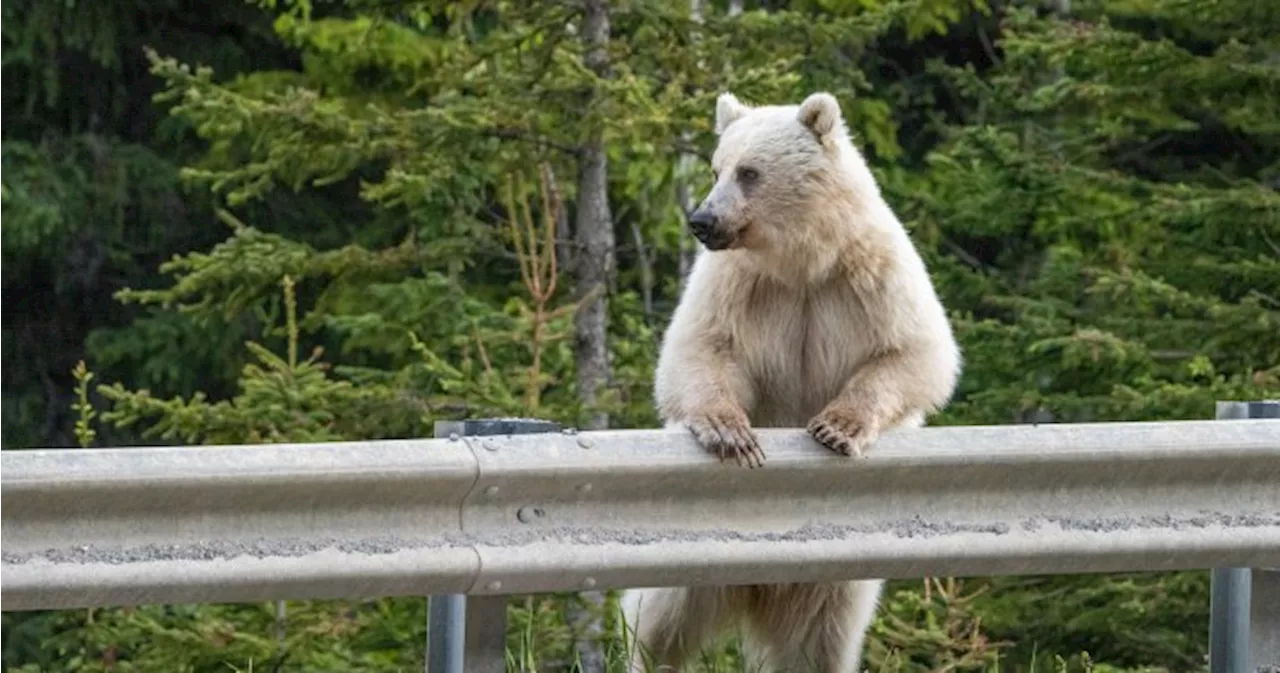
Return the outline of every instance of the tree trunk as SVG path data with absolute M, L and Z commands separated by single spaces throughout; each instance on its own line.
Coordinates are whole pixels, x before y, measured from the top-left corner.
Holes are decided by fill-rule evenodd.
M 681 154 L 677 166 L 676 197 L 682 216 L 686 220 L 693 211 L 696 205 L 689 183 L 689 174 L 694 164 L 695 158 L 692 154 Z M 679 286 L 682 290 L 688 273 L 692 266 L 696 253 L 696 244 L 688 227 L 683 225 L 679 241 L 679 256 L 678 260 Z M 688 142 L 692 135 L 686 132 L 682 136 L 682 140 Z
M 697 205 L 689 183 L 689 176 L 697 159 L 692 153 L 685 152 L 680 154 L 677 165 L 677 175 L 675 183 L 677 203 L 681 210 L 683 218 L 687 219 Z M 678 260 L 679 288 L 683 292 L 684 283 L 696 255 L 697 247 L 691 231 L 683 226 L 679 240 Z M 701 24 L 702 18 L 702 0 L 690 0 L 690 15 L 694 22 Z M 692 141 L 692 133 L 685 131 L 682 135 L 682 142 L 687 145 Z M 700 35 L 695 34 L 692 39 L 699 40 Z M 739 12 L 742 3 L 738 0 Z
M 615 237 L 607 190 L 607 158 L 602 129 L 598 122 L 589 130 L 587 139 L 580 148 L 577 216 L 575 230 L 574 272 L 576 277 L 576 299 L 581 302 L 575 320 L 576 335 L 575 352 L 579 398 L 589 412 L 582 428 L 588 430 L 606 429 L 609 424 L 608 412 L 592 409 L 610 383 L 611 367 L 607 342 L 608 287 L 615 267 Z M 606 667 L 602 646 L 604 595 L 599 592 L 583 592 L 571 605 L 568 617 L 576 637 L 577 650 L 582 673 L 603 673 Z M 586 66 L 601 78 L 608 76 L 609 12 L 606 0 L 585 0 L 585 14 L 582 29 Z
M 677 177 L 675 184 L 677 202 L 685 219 L 689 216 L 696 206 L 697 200 L 689 185 L 689 175 L 697 159 L 695 155 L 688 153 L 681 153 L 677 166 Z M 691 232 L 686 228 L 682 231 L 679 241 L 678 261 L 679 285 L 682 290 L 688 272 L 691 268 L 697 252 L 697 246 Z M 702 0 L 690 0 L 690 13 L 693 20 L 700 24 L 703 17 Z M 743 0 L 730 0 L 727 12 L 729 17 L 738 16 L 743 12 Z M 687 145 L 691 142 L 692 135 L 687 132 L 682 135 L 682 142 Z M 700 36 L 695 34 L 692 39 L 697 40 Z
M 607 191 L 607 158 L 601 128 L 590 129 L 588 138 L 581 148 L 578 190 L 578 207 L 575 236 L 577 252 L 574 262 L 576 278 L 576 298 L 582 302 L 576 317 L 576 348 L 577 380 L 581 402 L 589 407 L 595 404 L 610 380 L 610 365 L 607 346 L 607 286 L 614 271 L 615 239 Z M 599 76 L 606 76 L 608 67 L 609 16 L 605 0 L 587 0 L 583 32 L 586 65 Z M 606 412 L 591 410 L 583 429 L 607 429 L 609 420 Z
M 654 281 L 653 262 L 649 254 L 649 249 L 640 223 L 642 220 L 639 216 L 631 222 L 631 232 L 636 249 L 637 263 L 639 265 L 643 315 L 646 325 L 652 325 L 654 309 L 653 300 Z M 647 185 L 642 196 L 647 197 Z

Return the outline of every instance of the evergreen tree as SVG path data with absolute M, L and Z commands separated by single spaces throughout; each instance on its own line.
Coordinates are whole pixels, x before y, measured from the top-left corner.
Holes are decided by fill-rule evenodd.
M 958 400 L 943 414 L 946 423 L 1134 421 L 1213 418 L 1215 400 L 1270 398 L 1280 390 L 1280 200 L 1275 188 L 1280 162 L 1279 15 L 1249 3 L 1161 0 L 1141 3 L 1076 2 L 1067 17 L 1014 7 L 1000 20 L 990 71 L 938 65 L 965 104 L 920 173 L 901 174 L 895 188 L 917 239 L 933 248 L 929 262 L 945 301 L 957 312 L 954 320 L 968 363 Z M 1201 666 L 1207 647 L 1207 572 L 1002 579 L 976 605 L 990 634 L 1015 642 L 1014 660 L 1045 652 L 1067 656 L 1086 651 L 1097 660 L 1120 666 L 1160 665 L 1181 671 Z M 1058 596 L 1041 604 L 1025 600 L 1030 593 Z M 1124 608 L 1120 596 L 1135 598 Z

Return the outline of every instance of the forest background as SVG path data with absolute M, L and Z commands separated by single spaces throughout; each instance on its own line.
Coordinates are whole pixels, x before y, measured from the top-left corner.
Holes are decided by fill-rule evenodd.
M 1280 382 L 1280 11 L 1274 0 L 1058 0 L 1049 4 L 998 0 L 591 0 L 387 1 L 14 0 L 3 4 L 3 448 L 320 441 L 431 436 L 434 420 L 514 414 L 547 418 L 581 428 L 654 426 L 650 387 L 657 346 L 694 250 L 683 216 L 708 187 L 714 96 L 729 89 L 749 103 L 796 102 L 815 89 L 834 92 L 893 205 L 925 257 L 967 356 L 962 384 L 938 425 L 1212 418 L 1215 400 L 1275 398 Z M 1175 573 L 893 582 L 872 635 L 866 666 L 873 671 L 1205 670 L 1208 573 Z M 179 605 L 3 615 L 4 671 L 421 671 L 425 598 L 369 601 L 294 601 L 279 605 Z M 599 595 L 513 599 L 508 652 L 518 670 L 621 670 Z M 707 670 L 737 670 L 733 644 L 705 659 Z

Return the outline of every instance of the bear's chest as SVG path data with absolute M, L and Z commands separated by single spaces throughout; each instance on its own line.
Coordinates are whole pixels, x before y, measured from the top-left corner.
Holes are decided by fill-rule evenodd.
M 757 425 L 801 426 L 837 395 L 867 356 L 870 349 L 865 311 L 853 290 L 845 284 L 838 282 L 801 292 L 774 287 L 760 287 L 753 291 L 747 307 L 753 318 L 742 323 L 744 327 L 736 340 L 746 369 L 756 394 L 754 421 Z

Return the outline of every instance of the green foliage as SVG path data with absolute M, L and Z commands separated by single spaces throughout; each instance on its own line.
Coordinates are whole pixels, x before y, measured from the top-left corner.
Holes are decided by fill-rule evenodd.
M 426 599 L 416 598 L 355 603 L 343 601 L 289 602 L 282 620 L 271 604 L 146 606 L 132 609 L 55 612 L 53 626 L 44 635 L 44 657 L 11 661 L 6 650 L 5 670 L 26 673 L 53 670 L 105 673 L 112 671 L 287 671 L 291 672 L 340 670 L 361 672 L 422 670 L 426 619 Z
M 1092 661 L 1125 668 L 1159 666 L 1169 670 L 1200 670 L 1207 660 L 1208 610 L 1208 571 L 1170 573 L 1156 577 L 1143 574 L 1121 574 L 1110 576 L 1081 576 L 1002 578 L 982 583 L 989 590 L 976 599 L 972 609 L 983 617 L 983 629 L 991 637 L 1009 641 L 1011 645 L 1002 655 L 1006 660 L 1027 661 L 1037 653 L 1068 657 L 1087 652 Z M 1026 596 L 1036 596 L 1039 601 L 1028 601 Z
M 3 130 L 1 136 L 4 290 L 6 317 L 3 333 L 3 438 L 5 448 L 75 445 L 71 369 L 79 359 L 89 359 L 102 375 L 123 375 L 144 369 L 106 364 L 86 341 L 90 334 L 127 332 L 136 313 L 115 306 L 110 294 L 121 286 L 154 284 L 156 263 L 177 252 L 207 248 L 219 239 L 205 193 L 184 191 L 177 182 L 178 166 L 202 151 L 175 117 L 164 121 L 163 111 L 149 102 L 156 84 L 149 74 L 141 46 L 148 44 L 185 59 L 196 59 L 230 72 L 288 59 L 261 28 L 270 26 L 270 18 L 239 3 L 209 3 L 184 1 L 95 3 L 16 0 L 3 6 Z M 237 365 L 225 366 L 232 355 L 224 348 L 215 359 L 180 358 L 184 371 L 177 378 L 187 391 L 198 386 L 221 393 Z M 102 441 L 129 441 L 104 428 Z
M 1233 116 L 1241 107 L 1278 109 L 1280 88 L 1248 79 L 1250 101 L 1205 85 L 1220 77 L 1277 77 L 1254 68 L 1255 51 L 1224 46 L 1209 57 L 1197 57 L 1173 41 L 1115 29 L 1104 14 L 1093 24 L 1034 16 L 1030 11 L 1011 10 L 1005 22 L 1002 63 L 989 77 L 956 67 L 951 74 L 983 113 L 982 122 L 959 127 L 928 157 L 929 171 L 903 180 L 912 195 L 908 212 L 917 233 L 940 241 L 958 260 L 937 259 L 941 290 L 951 305 L 973 312 L 957 321 L 971 367 L 965 395 L 947 416 L 969 422 L 1000 422 L 1013 413 L 1045 409 L 1062 421 L 1121 420 L 1209 417 L 1215 399 L 1266 397 L 1280 385 L 1280 273 L 1274 241 L 1280 233 L 1280 197 L 1266 181 L 1280 154 L 1273 135 L 1258 136 L 1252 148 L 1270 162 L 1255 169 L 1231 162 L 1154 174 L 1152 168 L 1166 163 L 1164 143 L 1183 142 L 1194 132 L 1214 136 L 1223 126 L 1241 134 L 1267 129 L 1266 115 L 1255 113 L 1246 128 Z
M 92 425 L 97 413 L 93 408 L 88 399 L 88 386 L 94 375 L 87 370 L 84 362 L 80 361 L 72 372 L 76 382 L 76 391 L 77 399 L 73 406 L 74 411 L 78 414 L 75 429 L 77 439 L 82 449 L 91 446 L 97 434 Z
M 293 277 L 285 274 L 282 280 L 287 356 L 282 358 L 256 342 L 245 343 L 256 361 L 245 365 L 240 382 L 241 392 L 230 400 L 210 403 L 202 392 L 189 399 L 158 400 L 145 391 L 129 391 L 119 384 L 99 388 L 99 392 L 114 406 L 102 419 L 119 427 L 129 427 L 146 420 L 155 419 L 142 436 L 157 436 L 169 442 L 222 444 L 335 441 L 347 438 L 383 438 L 390 432 L 418 429 L 411 402 L 400 398 L 389 386 L 356 386 L 349 381 L 329 379 L 326 374 L 327 366 L 318 360 L 324 349 L 316 348 L 308 359 L 298 362 L 299 335 Z

